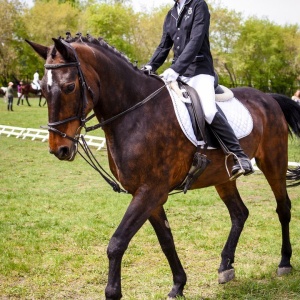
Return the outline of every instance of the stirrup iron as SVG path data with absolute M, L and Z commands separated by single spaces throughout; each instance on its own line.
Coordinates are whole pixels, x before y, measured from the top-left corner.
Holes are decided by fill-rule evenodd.
M 230 181 L 234 181 L 235 180 L 239 177 L 245 173 L 245 170 L 242 165 L 241 161 L 237 156 L 236 154 L 232 152 L 228 152 L 227 156 L 226 154 L 225 163 L 226 171 L 227 171 L 229 178 Z M 228 162 L 227 164 L 228 158 L 231 156 L 233 156 L 239 164 L 240 168 L 235 174 L 231 174 L 229 171 L 228 166 Z

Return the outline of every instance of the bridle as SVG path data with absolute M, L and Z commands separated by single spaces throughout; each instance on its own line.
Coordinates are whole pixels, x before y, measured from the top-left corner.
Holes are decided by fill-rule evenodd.
M 83 73 L 80 67 L 80 63 L 76 52 L 74 48 L 68 43 L 61 38 L 61 42 L 67 47 L 72 50 L 76 61 L 75 62 L 55 64 L 44 64 L 45 69 L 50 70 L 63 68 L 67 68 L 76 67 L 78 75 L 80 88 L 80 97 L 82 101 L 81 105 L 78 106 L 78 110 L 76 115 L 65 119 L 54 122 L 47 123 L 47 126 L 40 126 L 53 132 L 78 144 L 79 135 L 76 135 L 74 138 L 60 131 L 56 127 L 70 122 L 76 120 L 80 120 L 80 128 L 85 127 L 86 120 L 85 117 L 85 110 L 87 103 L 87 95 L 86 90 L 88 89 L 93 99 L 93 92 L 89 86 L 88 86 Z M 81 111 L 79 110 L 81 106 Z
M 84 135 L 76 134 L 74 138 L 57 129 L 56 127 L 75 120 L 80 120 L 80 125 L 77 131 L 78 133 L 82 127 L 87 132 L 100 128 L 110 123 L 116 119 L 136 109 L 155 97 L 158 94 L 165 88 L 167 84 L 165 84 L 141 101 L 124 111 L 96 125 L 90 127 L 86 127 L 86 123 L 96 116 L 93 114 L 86 119 L 85 112 L 87 104 L 87 89 L 88 89 L 93 100 L 94 93 L 91 88 L 88 86 L 83 73 L 81 69 L 79 60 L 75 49 L 68 43 L 62 39 L 60 41 L 73 52 L 75 58 L 74 62 L 55 64 L 44 64 L 45 69 L 50 70 L 64 68 L 77 68 L 80 90 L 80 97 L 82 100 L 81 106 L 79 103 L 77 114 L 74 116 L 53 122 L 49 122 L 46 126 L 41 126 L 41 127 L 70 140 L 76 144 L 81 146 L 87 157 L 87 158 L 80 153 L 77 146 L 77 151 L 86 162 L 99 173 L 106 182 L 117 192 L 123 192 L 127 193 L 127 191 L 123 190 L 115 179 L 103 169 L 92 153 L 85 140 Z

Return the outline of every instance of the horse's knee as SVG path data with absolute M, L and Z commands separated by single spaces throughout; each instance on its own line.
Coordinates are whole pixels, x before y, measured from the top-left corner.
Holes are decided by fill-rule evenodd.
M 121 239 L 114 237 L 112 237 L 107 248 L 107 255 L 109 259 L 120 257 L 122 257 L 127 248 L 127 243 L 122 242 Z

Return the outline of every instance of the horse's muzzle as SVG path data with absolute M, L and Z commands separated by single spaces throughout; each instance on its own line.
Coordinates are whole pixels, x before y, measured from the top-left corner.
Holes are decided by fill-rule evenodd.
M 54 154 L 59 160 L 64 160 L 73 161 L 77 152 L 77 147 L 78 149 L 77 143 L 75 143 L 71 145 L 73 146 L 62 146 L 58 147 L 57 151 L 55 151 L 50 148 L 49 150 L 50 154 Z

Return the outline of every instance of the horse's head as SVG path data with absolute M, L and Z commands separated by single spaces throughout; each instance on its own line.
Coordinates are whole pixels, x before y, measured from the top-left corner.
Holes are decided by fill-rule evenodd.
M 61 39 L 53 39 L 54 45 L 50 47 L 43 46 L 26 40 L 30 45 L 46 62 L 44 75 L 41 81 L 41 86 L 42 92 L 47 101 L 48 107 L 49 148 L 51 153 L 61 160 L 73 160 L 77 151 L 77 139 L 83 124 L 82 123 L 86 116 L 93 108 L 93 101 L 91 93 L 86 91 L 87 83 L 81 67 L 78 55 L 72 45 Z

